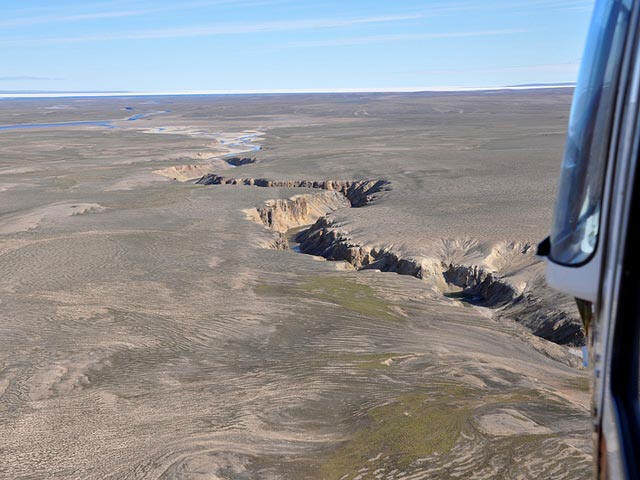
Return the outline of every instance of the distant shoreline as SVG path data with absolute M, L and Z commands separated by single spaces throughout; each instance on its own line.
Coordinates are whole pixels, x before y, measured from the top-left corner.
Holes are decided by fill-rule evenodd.
M 262 90 L 213 90 L 191 91 L 143 92 L 108 91 L 92 92 L 0 92 L 0 99 L 25 98 L 62 98 L 85 97 L 133 97 L 156 96 L 185 96 L 208 95 L 258 95 L 281 94 L 321 94 L 344 93 L 410 93 L 433 92 L 475 92 L 509 90 L 531 90 L 544 89 L 575 88 L 574 84 L 561 83 L 557 84 L 525 85 L 477 87 L 457 87 L 453 86 L 431 87 L 370 88 L 322 89 L 284 89 Z

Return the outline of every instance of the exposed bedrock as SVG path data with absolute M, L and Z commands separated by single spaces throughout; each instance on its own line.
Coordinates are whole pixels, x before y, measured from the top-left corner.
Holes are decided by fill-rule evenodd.
M 224 159 L 227 163 L 233 166 L 240 166 L 254 163 L 257 161 L 256 158 L 248 157 L 244 157 L 232 156 L 234 157 L 224 158 Z
M 210 185 L 242 185 L 262 187 L 301 188 L 307 188 L 320 189 L 338 192 L 344 195 L 349 201 L 351 207 L 361 207 L 371 202 L 374 198 L 376 194 L 390 189 L 390 182 L 383 180 L 368 180 L 352 181 L 330 180 L 315 181 L 311 180 L 273 180 L 262 178 L 238 178 L 226 177 L 215 174 L 208 174 L 201 177 L 195 184 Z
M 321 217 L 309 228 L 297 235 L 296 239 L 300 244 L 300 252 L 323 257 L 329 260 L 345 260 L 357 269 L 374 269 L 422 278 L 436 273 L 432 261 L 400 258 L 395 252 L 385 249 L 378 249 L 374 247 L 359 245 L 351 242 L 349 238 L 333 227 L 330 221 L 325 217 Z
M 580 324 L 575 316 L 557 307 L 557 297 L 544 283 L 541 271 L 530 246 L 513 243 L 500 245 L 481 257 L 472 249 L 478 247 L 471 242 L 448 241 L 442 243 L 457 244 L 458 251 L 434 252 L 434 258 L 404 258 L 391 249 L 359 245 L 354 242 L 337 228 L 325 217 L 321 217 L 309 228 L 299 234 L 296 239 L 300 244 L 300 252 L 321 256 L 330 260 L 345 260 L 357 269 L 375 269 L 434 280 L 436 285 L 459 287 L 459 291 L 444 293 L 450 297 L 454 297 L 468 303 L 494 309 L 496 315 L 509 318 L 523 325 L 537 336 L 557 343 L 576 346 L 583 345 L 585 340 Z M 495 257 L 502 258 L 502 263 L 495 272 L 488 269 Z M 466 256 L 474 257 L 479 264 L 470 264 Z M 450 262 L 451 257 L 460 257 L 461 263 Z M 464 246 L 470 242 L 474 247 Z M 523 277 L 527 278 L 526 282 L 521 281 Z
M 277 249 L 285 249 L 289 248 L 286 232 L 301 226 L 312 224 L 325 215 L 336 210 L 350 206 L 348 199 L 341 193 L 334 191 L 326 191 L 318 194 L 303 194 L 294 196 L 288 199 L 276 199 L 267 201 L 263 206 L 244 210 L 247 216 L 251 220 L 264 225 L 275 233 L 275 239 L 268 243 L 267 247 Z
M 329 260 L 346 261 L 358 270 L 371 269 L 411 276 L 428 281 L 446 296 L 471 304 L 492 309 L 496 317 L 508 318 L 524 326 L 535 335 L 559 344 L 576 346 L 584 344 L 584 336 L 579 322 L 571 307 L 545 285 L 540 262 L 536 260 L 530 244 L 499 242 L 488 246 L 468 239 L 441 240 L 440 247 L 429 248 L 431 255 L 408 255 L 392 246 L 371 245 L 354 241 L 347 231 L 332 222 L 330 214 L 341 208 L 366 206 L 373 201 L 378 193 L 390 189 L 390 183 L 384 180 L 346 181 L 271 180 L 260 178 L 233 178 L 210 174 L 202 177 L 197 183 L 207 185 L 247 185 L 263 187 L 304 187 L 326 190 L 320 193 L 305 193 L 286 199 L 269 200 L 262 206 L 244 210 L 248 218 L 267 227 L 275 235 L 262 246 L 281 250 L 288 249 L 291 232 L 309 226 L 294 236 L 302 253 L 324 257 Z
M 489 272 L 478 266 L 460 265 L 449 264 L 443 272 L 443 276 L 448 283 L 462 288 L 459 298 L 470 303 L 497 309 L 500 315 L 507 317 L 521 324 L 538 336 L 556 343 L 577 346 L 584 345 L 585 338 L 580 324 L 575 316 L 557 307 L 557 296 L 545 284 L 541 275 L 534 277 L 525 288 L 519 288 L 512 283 L 508 273 L 504 276 Z M 522 256 L 532 256 L 532 252 L 524 251 Z
M 512 286 L 502 281 L 495 275 L 476 265 L 470 266 L 449 264 L 443 271 L 443 276 L 447 283 L 462 288 L 459 297 L 470 303 L 476 304 L 481 306 L 496 307 L 500 307 L 513 301 L 519 295 Z

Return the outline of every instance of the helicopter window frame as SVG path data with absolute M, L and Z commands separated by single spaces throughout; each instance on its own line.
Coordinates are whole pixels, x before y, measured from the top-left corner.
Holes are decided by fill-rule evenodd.
M 596 4 L 572 105 L 559 189 L 550 241 L 549 259 L 560 266 L 580 267 L 592 259 L 597 249 L 602 220 L 601 210 L 606 171 L 613 130 L 611 121 L 615 113 L 623 58 L 631 19 L 631 6 L 627 0 L 599 0 Z M 603 132 L 599 139 L 594 138 L 594 131 Z M 576 210 L 576 196 L 580 202 Z
M 640 475 L 640 464 L 634 452 L 640 451 L 640 275 L 640 251 L 634 247 L 640 243 L 640 175 L 637 169 L 634 176 L 629 218 L 627 225 L 620 280 L 619 309 L 616 315 L 610 371 L 610 386 L 621 435 L 623 440 L 621 444 L 627 473 L 635 472 L 635 475 Z M 636 139 L 635 157 L 638 162 L 637 136 Z M 640 135 L 640 126 L 636 135 Z

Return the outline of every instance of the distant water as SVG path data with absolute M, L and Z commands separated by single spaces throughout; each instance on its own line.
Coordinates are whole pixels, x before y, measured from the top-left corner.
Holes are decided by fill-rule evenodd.
M 0 125 L 0 131 L 7 130 L 26 129 L 49 128 L 83 126 L 96 126 L 108 128 L 115 128 L 111 121 L 72 121 L 68 122 L 48 123 L 30 123 L 6 125 Z M 135 114 L 125 120 L 127 121 L 133 121 L 149 117 L 158 114 L 168 113 L 171 111 L 168 110 L 164 111 L 160 111 L 145 113 L 141 113 Z M 127 109 L 132 109 L 132 107 L 124 107 Z
M 239 137 L 237 142 L 225 144 L 230 147 L 237 148 L 247 148 L 247 151 L 257 151 L 261 150 L 261 146 L 252 144 L 250 143 L 258 137 L 258 135 L 253 133 L 245 135 Z M 233 156 L 237 154 L 237 152 L 233 152 L 224 156 L 229 157 Z M 220 140 L 221 145 L 225 143 L 224 140 Z
M 134 121 L 145 117 L 147 115 L 140 113 L 138 114 L 136 114 L 128 118 L 127 117 L 127 121 Z
M 150 117 L 151 116 L 159 114 L 168 113 L 171 111 L 169 110 L 162 110 L 164 111 L 160 111 L 145 113 L 141 113 L 135 114 L 125 120 L 129 121 L 133 121 L 141 119 Z
M 114 128 L 110 121 L 70 121 L 72 122 L 48 123 L 34 123 L 22 124 L 4 125 L 0 125 L 0 131 L 7 130 L 42 128 L 68 127 L 77 126 L 97 126 L 109 128 Z

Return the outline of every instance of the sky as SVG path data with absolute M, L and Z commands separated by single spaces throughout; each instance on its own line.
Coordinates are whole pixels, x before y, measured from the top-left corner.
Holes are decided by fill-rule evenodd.
M 243 91 L 374 89 L 408 89 L 426 87 L 471 87 L 570 82 L 575 81 L 592 8 L 593 0 L 247 0 L 56 0 L 2 0 L 0 22 L 0 91 L 137 91 L 154 92 L 218 90 Z

